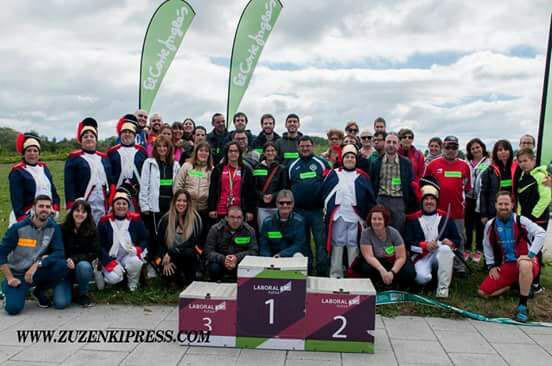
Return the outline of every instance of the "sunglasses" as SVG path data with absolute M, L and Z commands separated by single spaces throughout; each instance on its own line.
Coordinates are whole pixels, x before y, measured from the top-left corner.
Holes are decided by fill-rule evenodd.
M 347 132 L 356 133 L 360 130 L 356 129 L 354 129 L 350 128 L 346 130 Z
M 372 138 L 372 136 L 362 136 L 361 139 L 364 140 L 371 140 Z
M 283 206 L 286 205 L 291 205 L 292 203 L 292 201 L 279 201 L 278 204 Z
M 405 139 L 409 139 L 412 140 L 414 137 L 411 135 L 406 135 L 401 138 Z
M 457 145 L 446 145 L 443 147 L 447 150 L 458 150 L 459 146 Z

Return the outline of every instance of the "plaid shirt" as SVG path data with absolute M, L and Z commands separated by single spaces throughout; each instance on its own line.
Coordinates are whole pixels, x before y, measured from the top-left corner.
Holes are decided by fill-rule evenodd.
M 397 153 L 392 161 L 388 160 L 387 154 L 384 154 L 382 162 L 382 167 L 380 171 L 380 180 L 379 195 L 395 197 L 402 197 L 401 185 L 400 178 L 400 172 L 399 157 Z

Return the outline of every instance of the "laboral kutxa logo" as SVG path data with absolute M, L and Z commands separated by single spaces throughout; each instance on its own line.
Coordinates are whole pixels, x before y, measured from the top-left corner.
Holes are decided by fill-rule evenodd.
M 290 281 L 284 285 L 281 286 L 268 284 L 256 285 L 254 285 L 253 290 L 256 291 L 266 291 L 271 294 L 280 294 L 286 292 L 291 292 L 292 290 L 292 282 Z
M 351 299 L 346 299 L 338 297 L 334 297 L 324 298 L 321 299 L 321 304 L 328 305 L 334 305 L 338 307 L 347 307 L 360 304 L 360 296 L 357 296 Z
M 202 303 L 190 303 L 188 306 L 189 309 L 197 310 L 201 310 L 205 312 L 211 313 L 215 313 L 219 311 L 223 311 L 226 310 L 226 301 L 225 301 L 215 305 L 214 304 Z

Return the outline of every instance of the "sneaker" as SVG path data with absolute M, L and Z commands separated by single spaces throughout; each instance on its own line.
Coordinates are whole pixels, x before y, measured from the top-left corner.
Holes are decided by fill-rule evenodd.
M 77 302 L 82 306 L 86 308 L 87 307 L 91 307 L 95 305 L 91 302 L 91 300 L 89 296 L 85 294 L 86 295 L 83 295 L 79 296 Z
M 105 287 L 105 280 L 102 272 L 103 271 L 95 269 L 97 270 L 94 270 L 94 276 L 96 284 L 97 289 L 99 290 L 103 290 Z
M 436 293 L 436 297 L 439 298 L 448 298 L 449 294 L 449 289 L 447 288 L 443 288 L 441 289 L 437 289 Z
M 480 263 L 482 254 L 481 253 L 480 251 L 475 251 L 471 256 L 471 260 L 476 263 Z
M 544 287 L 541 286 L 540 283 L 536 282 L 532 284 L 531 288 L 534 295 L 541 293 L 544 291 Z
M 529 319 L 528 310 L 527 306 L 519 304 L 516 308 L 515 320 L 520 321 L 518 322 L 526 323 L 528 320 Z
M 469 251 L 465 251 L 463 254 L 465 262 L 466 261 L 468 261 L 469 260 L 471 256 L 471 252 Z
M 37 302 L 38 303 L 38 307 L 43 308 L 49 308 L 52 304 L 50 300 L 46 297 L 43 291 L 35 287 L 35 288 L 32 292 L 32 296 Z

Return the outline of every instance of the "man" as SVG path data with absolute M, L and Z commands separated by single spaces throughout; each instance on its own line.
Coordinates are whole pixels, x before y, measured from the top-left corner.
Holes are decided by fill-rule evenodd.
M 280 139 L 276 141 L 276 145 L 280 154 L 279 158 L 282 163 L 287 167 L 294 161 L 299 157 L 298 149 L 297 144 L 299 139 L 302 135 L 299 131 L 300 125 L 300 121 L 298 115 L 292 113 L 288 115 L 286 119 L 285 126 L 287 130 Z
M 373 136 L 373 146 L 374 148 L 371 155 L 368 158 L 370 165 L 374 162 L 381 156 L 385 153 L 385 141 L 387 134 L 387 133 L 383 131 L 378 131 L 380 132 L 375 132 Z
M 497 296 L 509 290 L 512 285 L 519 283 L 519 304 L 516 308 L 515 320 L 522 322 L 528 322 L 529 316 L 527 302 L 533 278 L 537 276 L 540 268 L 536 257 L 543 247 L 546 234 L 545 230 L 524 216 L 519 216 L 513 213 L 513 200 L 509 192 L 501 191 L 497 193 L 496 206 L 497 216 L 486 223 L 483 243 L 485 259 L 488 268 L 489 274 L 481 284 L 478 293 L 483 297 Z
M 235 281 L 237 274 L 237 266 L 246 255 L 258 255 L 258 248 L 254 229 L 244 222 L 244 215 L 242 209 L 238 206 L 232 206 L 228 208 L 228 214 L 216 224 L 211 227 L 208 233 L 206 242 L 205 251 L 207 262 L 207 267 L 211 281 L 218 281 L 229 277 Z
M 117 189 L 124 184 L 128 189 L 131 194 L 131 211 L 139 213 L 138 194 L 140 187 L 140 181 L 142 166 L 147 157 L 145 149 L 140 145 L 136 143 L 137 120 L 135 116 L 131 114 L 127 114 L 119 120 L 116 127 L 116 131 L 119 137 L 120 143 L 109 149 L 107 155 L 110 161 L 112 170 L 113 180 Z
M 260 159 L 260 155 L 257 151 L 253 150 L 249 150 L 247 133 L 244 131 L 239 131 L 237 130 L 231 133 L 232 139 L 233 141 L 237 142 L 240 148 L 243 161 L 247 164 L 251 170 L 259 163 Z
M 370 176 L 374 191 L 377 198 L 377 203 L 382 204 L 390 210 L 392 214 L 392 218 L 391 225 L 396 228 L 399 232 L 404 233 L 405 216 L 405 212 L 411 212 L 415 211 L 417 205 L 415 196 L 416 186 L 412 172 L 412 168 L 410 160 L 398 154 L 399 140 L 397 133 L 390 133 L 386 135 L 385 144 L 385 153 L 370 164 Z
M 290 190 L 284 189 L 278 192 L 276 199 L 277 212 L 263 221 L 259 236 L 259 248 L 261 256 L 270 257 L 290 257 L 304 252 L 306 245 L 305 222 L 302 216 L 293 211 L 295 203 L 293 194 Z
M 544 229 L 547 230 L 550 215 L 549 208 L 551 201 L 551 188 L 545 184 L 548 174 L 545 166 L 536 167 L 536 156 L 533 150 L 529 148 L 525 148 L 518 151 L 516 155 L 519 167 L 514 176 L 514 187 L 516 187 L 516 200 L 517 214 L 526 217 Z M 540 283 L 540 273 L 533 281 L 532 289 L 535 294 L 542 292 L 543 288 Z M 539 266 L 543 266 L 542 253 L 538 253 Z
M 126 272 L 128 281 L 128 287 L 131 292 L 136 291 L 139 285 L 140 274 L 144 260 L 147 254 L 147 236 L 145 226 L 138 213 L 129 212 L 130 198 L 127 192 L 123 189 L 118 189 L 112 199 L 112 212 L 102 217 L 98 225 L 98 234 L 100 242 L 100 255 L 99 259 L 102 266 L 102 273 L 104 281 L 110 284 L 116 284 L 122 282 Z M 103 283 L 99 283 L 99 288 L 103 288 Z
M 416 282 L 421 285 L 425 285 L 431 281 L 433 268 L 437 268 L 437 276 L 438 280 L 436 292 L 436 298 L 447 298 L 449 294 L 449 288 L 452 278 L 454 255 L 453 251 L 461 240 L 454 223 L 447 218 L 447 213 L 437 209 L 440 188 L 434 177 L 424 177 L 420 181 L 422 196 L 422 210 L 407 216 L 405 234 L 405 242 L 413 256 L 412 258 L 416 269 Z
M 299 150 L 300 158 L 295 160 L 288 168 L 288 173 L 292 191 L 296 201 L 296 211 L 305 219 L 306 241 L 305 254 L 309 259 L 309 272 L 312 273 L 316 267 L 318 276 L 327 276 L 329 271 L 328 254 L 325 247 L 322 207 L 320 196 L 322 184 L 325 176 L 329 171 L 330 167 L 328 162 L 322 158 L 314 155 L 314 142 L 309 136 L 301 136 L 299 139 Z M 316 252 L 316 258 L 313 256 L 310 237 L 311 231 L 314 237 Z
M 373 125 L 374 129 L 374 133 L 379 132 L 386 132 L 386 121 L 381 117 L 379 117 L 375 119 Z
M 362 146 L 359 152 L 362 157 L 368 160 L 374 151 L 374 149 L 372 146 L 372 139 L 373 137 L 371 132 L 367 130 L 365 130 L 361 132 L 360 137 Z
M 464 247 L 466 239 L 464 219 L 465 203 L 465 193 L 471 189 L 471 172 L 469 166 L 465 161 L 458 158 L 458 150 L 459 146 L 457 137 L 453 136 L 446 136 L 443 142 L 443 156 L 434 160 L 427 166 L 425 175 L 433 176 L 439 184 L 440 190 L 439 209 L 448 212 L 450 206 L 450 218 L 454 220 L 459 234 L 462 239 L 458 246 L 458 252 L 464 257 Z M 465 273 L 465 265 L 455 257 L 455 271 Z
M 135 144 L 139 145 L 146 149 L 147 145 L 147 122 L 148 116 L 146 111 L 139 109 L 134 114 L 137 120 L 137 127 L 135 137 Z M 116 142 L 117 144 L 120 143 L 119 138 Z
M 536 146 L 535 139 L 532 135 L 526 134 L 522 136 L 521 136 L 519 144 L 519 150 L 525 149 L 527 148 L 533 150 L 535 149 L 535 144 Z
M 261 118 L 261 125 L 262 131 L 253 142 L 251 146 L 260 154 L 262 154 L 262 150 L 264 146 L 267 142 L 271 142 L 275 143 L 281 137 L 274 131 L 275 125 L 275 118 L 270 114 L 264 114 Z
M 62 282 L 67 272 L 67 267 L 64 255 L 64 246 L 60 227 L 50 218 L 52 207 L 52 199 L 46 195 L 40 195 L 35 198 L 33 206 L 33 215 L 9 227 L 4 236 L 0 248 L 0 267 L 5 278 L 2 284 L 2 290 L 4 294 L 4 306 L 7 313 L 14 316 L 23 310 L 27 293 L 30 288 L 35 287 L 32 294 L 37 301 L 39 307 L 44 308 L 51 306 L 51 302 L 45 295 L 46 290 L 55 287 Z M 54 307 L 62 309 L 69 305 L 70 301 L 62 292 L 54 292 Z
M 155 113 L 150 116 L 150 132 L 147 137 L 147 143 L 149 146 L 153 146 L 153 144 L 157 138 L 160 134 L 163 122 L 163 121 L 160 114 L 156 113 Z
M 247 136 L 247 142 L 248 146 L 252 146 L 254 140 L 255 140 L 256 136 L 252 134 L 250 130 L 246 128 L 248 121 L 246 114 L 242 112 L 237 112 L 233 117 L 233 123 L 235 127 L 235 130 L 230 132 L 226 139 L 225 143 L 232 140 L 232 134 L 235 132 L 245 132 Z
M 413 174 L 417 183 L 421 179 L 424 173 L 425 169 L 424 155 L 420 150 L 416 149 L 413 143 L 414 138 L 414 134 L 412 130 L 407 128 L 402 128 L 399 132 L 400 145 L 399 152 L 402 155 L 408 158 L 411 162 L 413 170 Z
M 222 159 L 223 155 L 223 150 L 225 142 L 228 136 L 228 133 L 226 127 L 225 117 L 220 113 L 215 113 L 212 117 L 211 121 L 213 129 L 207 136 L 207 140 L 212 149 L 213 159 L 214 162 L 218 162 Z

